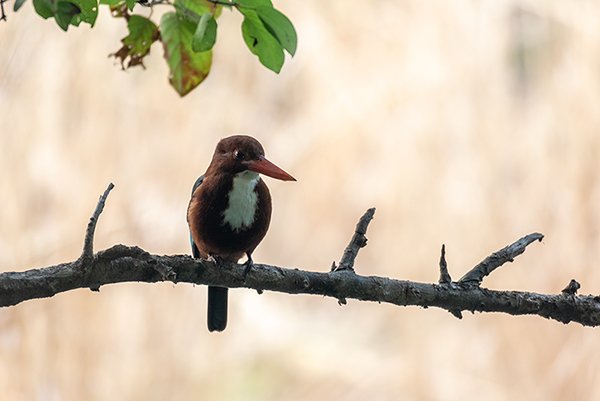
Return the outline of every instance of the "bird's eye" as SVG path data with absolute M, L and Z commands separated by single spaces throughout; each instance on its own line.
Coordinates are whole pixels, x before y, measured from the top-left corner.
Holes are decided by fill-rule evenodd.
M 245 158 L 245 154 L 241 151 L 239 150 L 235 150 L 234 153 L 234 157 L 238 160 L 243 160 Z

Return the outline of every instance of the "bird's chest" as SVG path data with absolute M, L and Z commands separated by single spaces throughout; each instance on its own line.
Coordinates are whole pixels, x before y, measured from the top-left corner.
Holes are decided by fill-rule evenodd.
M 234 177 L 231 188 L 225 198 L 224 208 L 222 214 L 222 224 L 226 226 L 233 231 L 236 232 L 249 228 L 255 221 L 258 207 L 258 195 L 256 188 L 259 178 L 257 174 L 250 172 L 245 172 Z
M 267 188 L 255 173 L 235 176 L 230 180 L 213 180 L 212 176 L 207 178 L 195 192 L 188 208 L 188 219 L 193 240 L 201 253 L 236 258 L 241 257 L 244 252 L 252 251 L 260 242 L 268 230 L 271 212 L 271 206 L 270 195 Z

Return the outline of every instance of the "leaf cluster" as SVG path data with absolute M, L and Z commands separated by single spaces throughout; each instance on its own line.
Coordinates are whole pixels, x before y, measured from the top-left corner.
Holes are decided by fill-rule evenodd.
M 212 63 L 212 54 L 217 38 L 218 25 L 217 21 L 224 9 L 240 12 L 243 17 L 241 28 L 242 37 L 248 48 L 266 68 L 279 74 L 285 61 L 285 52 L 294 57 L 297 47 L 297 34 L 291 21 L 280 11 L 275 8 L 270 0 L 233 0 L 229 1 L 215 0 L 172 0 L 32 0 L 36 12 L 45 19 L 53 18 L 60 28 L 66 31 L 72 26 L 78 26 L 83 22 L 93 27 L 97 17 L 99 4 L 109 6 L 113 17 L 126 20 L 128 33 L 121 41 L 123 45 L 111 55 L 119 60 L 123 69 L 139 66 L 145 68 L 144 59 L 150 52 L 152 45 L 156 42 L 161 42 L 168 67 L 170 83 L 180 96 L 184 96 L 198 86 L 209 74 Z M 141 7 L 153 7 L 159 5 L 164 5 L 172 9 L 162 15 L 160 21 L 156 23 L 149 17 L 133 13 L 134 9 Z M 15 0 L 15 11 L 21 7 L 26 0 Z

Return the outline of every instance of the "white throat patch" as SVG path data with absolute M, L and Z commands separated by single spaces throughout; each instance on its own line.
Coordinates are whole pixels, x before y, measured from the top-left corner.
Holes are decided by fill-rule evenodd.
M 259 180 L 259 174 L 251 171 L 245 171 L 236 174 L 233 179 L 232 188 L 228 195 L 228 204 L 223 213 L 223 221 L 231 227 L 235 232 L 249 226 L 254 222 L 257 207 L 258 197 L 255 188 Z

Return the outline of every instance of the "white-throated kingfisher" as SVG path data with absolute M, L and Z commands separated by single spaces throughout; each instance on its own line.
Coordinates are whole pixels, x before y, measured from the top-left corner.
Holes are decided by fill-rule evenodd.
M 187 220 L 189 225 L 193 256 L 211 260 L 220 260 L 237 263 L 244 255 L 248 258 L 245 264 L 247 273 L 253 264 L 252 253 L 264 237 L 269 227 L 272 207 L 269 190 L 259 174 L 263 174 L 283 181 L 296 181 L 293 177 L 266 159 L 263 147 L 257 140 L 249 136 L 238 135 L 222 139 L 217 145 L 211 162 L 205 174 L 195 182 L 187 213 Z M 208 286 L 208 314 L 207 319 L 209 331 L 223 331 L 227 323 L 228 288 Z

